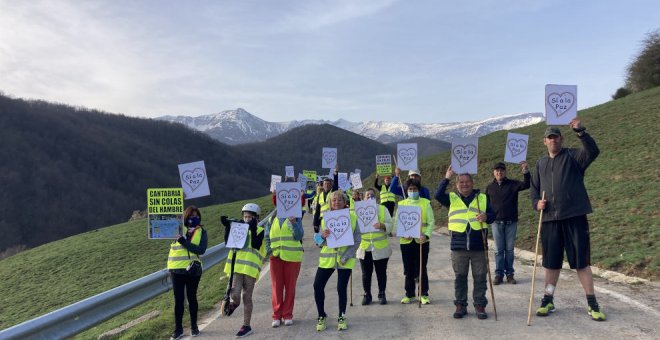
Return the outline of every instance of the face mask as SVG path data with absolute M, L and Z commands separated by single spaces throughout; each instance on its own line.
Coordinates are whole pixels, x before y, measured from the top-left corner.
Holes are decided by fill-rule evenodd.
M 419 198 L 419 192 L 415 191 L 417 192 L 408 191 L 408 195 L 410 199 L 414 200 L 418 200 Z
M 189 217 L 187 221 L 187 225 L 189 228 L 193 228 L 197 226 L 201 223 L 201 218 L 197 216 L 191 216 L 193 217 Z

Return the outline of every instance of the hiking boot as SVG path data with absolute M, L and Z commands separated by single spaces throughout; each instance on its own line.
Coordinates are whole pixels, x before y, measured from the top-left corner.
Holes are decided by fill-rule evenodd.
M 415 297 L 409 297 L 406 296 L 401 300 L 401 304 L 409 304 L 417 300 L 416 299 Z
M 426 305 L 426 304 L 430 304 L 431 302 L 429 297 L 425 295 L 420 296 L 421 304 Z
M 485 307 L 480 305 L 476 305 L 474 306 L 477 317 L 482 320 L 488 318 L 488 316 L 485 310 Z
M 509 274 L 511 275 L 507 275 L 507 283 L 512 284 L 517 284 L 517 281 L 515 279 L 513 274 Z
M 175 330 L 172 334 L 170 340 L 176 340 L 180 339 L 183 335 L 183 330 Z
M 279 327 L 281 324 L 281 320 L 277 319 L 279 320 L 273 320 L 272 323 L 272 327 L 275 328 Z
M 338 317 L 338 331 L 346 330 L 348 327 L 346 319 L 347 318 L 343 315 Z
M 379 303 L 380 305 L 384 305 L 387 304 L 387 300 L 384 291 L 383 293 L 379 293 L 378 296 Z
M 594 306 L 596 307 L 589 307 L 589 309 L 588 313 L 592 318 L 592 320 L 597 321 L 605 321 L 606 319 L 606 315 L 600 310 L 599 306 Z
M 466 306 L 458 303 L 456 305 L 455 303 L 456 309 L 456 310 L 453 315 L 454 318 L 457 319 L 463 318 L 468 313 L 467 310 Z
M 236 337 L 240 338 L 243 337 L 250 335 L 252 332 L 252 330 L 250 326 L 244 326 L 246 325 L 242 326 L 238 333 L 237 332 Z
M 317 322 L 316 329 L 316 330 L 320 332 L 326 329 L 326 317 L 319 317 Z
M 365 294 L 363 297 L 361 304 L 363 305 L 367 305 L 371 304 L 372 300 L 372 298 L 371 294 Z
M 536 312 L 537 316 L 547 316 L 551 313 L 555 311 L 555 306 L 554 306 L 552 298 L 549 298 L 545 296 L 542 300 L 541 305 L 537 310 Z
M 497 275 L 496 274 L 495 279 L 493 283 L 495 285 L 501 285 L 499 284 L 503 283 L 503 276 L 501 275 Z

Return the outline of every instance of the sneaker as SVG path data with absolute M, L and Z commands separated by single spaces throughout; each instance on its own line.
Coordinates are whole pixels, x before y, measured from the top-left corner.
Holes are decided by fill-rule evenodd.
M 480 305 L 475 305 L 475 311 L 478 318 L 479 319 L 483 320 L 488 318 L 488 316 L 485 310 L 485 307 Z
M 426 305 L 426 304 L 430 304 L 431 303 L 430 298 L 426 295 L 422 295 L 420 299 L 421 300 L 421 304 Z
M 347 318 L 343 315 L 338 317 L 338 331 L 346 330 L 348 327 L 346 319 Z
M 537 316 L 547 316 L 551 313 L 555 311 L 555 307 L 552 300 L 546 297 L 545 296 L 542 300 L 541 305 L 537 310 L 536 312 Z
M 468 313 L 467 310 L 466 306 L 459 303 L 457 303 L 456 305 L 455 303 L 456 309 L 456 310 L 453 315 L 454 318 L 457 319 L 463 318 Z
M 371 304 L 372 300 L 372 298 L 371 294 L 365 294 L 363 297 L 361 304 L 363 305 L 367 305 Z
M 602 312 L 598 306 L 594 307 L 596 308 L 589 307 L 589 309 L 588 313 L 592 318 L 592 320 L 597 321 L 605 321 L 606 319 L 606 315 Z
M 198 328 L 197 327 L 193 327 L 195 328 L 192 328 L 191 335 L 192 337 L 196 337 L 200 335 L 200 332 Z
M 176 340 L 182 338 L 183 334 L 183 330 L 175 330 L 172 334 L 170 340 Z
M 495 285 L 501 285 L 499 284 L 503 283 L 503 276 L 501 275 L 497 275 L 496 274 L 495 279 L 493 283 Z
M 512 284 L 517 284 L 517 281 L 515 279 L 513 274 L 509 274 L 511 275 L 507 275 L 507 283 Z
M 277 319 L 279 320 L 273 320 L 272 323 L 272 327 L 275 328 L 279 327 L 281 324 L 281 320 Z
M 379 293 L 378 296 L 379 304 L 382 305 L 383 305 L 387 304 L 387 300 L 385 294 L 386 293 Z
M 226 305 L 224 312 L 225 312 L 225 316 L 231 316 L 232 314 L 238 306 L 239 305 L 232 302 L 230 302 L 230 303 Z
M 406 296 L 401 300 L 401 304 L 409 304 L 417 300 L 416 299 L 415 297 L 409 297 Z
M 285 319 L 284 321 L 284 325 L 287 326 L 289 326 L 293 325 L 293 320 L 291 319 Z
M 236 337 L 240 338 L 243 337 L 250 335 L 252 332 L 252 330 L 250 326 L 242 326 L 238 333 L 237 332 Z
M 317 322 L 316 329 L 316 330 L 320 332 L 326 329 L 326 317 L 319 317 Z

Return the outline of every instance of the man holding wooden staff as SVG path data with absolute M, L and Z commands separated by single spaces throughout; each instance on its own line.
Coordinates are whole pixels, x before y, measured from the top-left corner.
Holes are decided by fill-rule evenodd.
M 563 137 L 558 127 L 547 127 L 544 136 L 544 144 L 547 148 L 549 154 L 538 160 L 532 175 L 530 194 L 534 209 L 543 212 L 540 228 L 543 258 L 542 264 L 545 270 L 545 293 L 537 312 L 537 316 L 546 316 L 555 310 L 553 295 L 559 276 L 565 249 L 570 267 L 576 270 L 580 282 L 586 294 L 589 314 L 593 320 L 603 321 L 607 318 L 600 308 L 595 297 L 592 272 L 590 266 L 590 247 L 589 228 L 586 215 L 593 212 L 584 183 L 584 175 L 587 168 L 596 158 L 600 152 L 593 138 L 587 134 L 579 119 L 574 117 L 569 126 L 576 132 L 583 147 L 579 149 L 562 148 Z M 540 196 L 545 191 L 545 200 Z

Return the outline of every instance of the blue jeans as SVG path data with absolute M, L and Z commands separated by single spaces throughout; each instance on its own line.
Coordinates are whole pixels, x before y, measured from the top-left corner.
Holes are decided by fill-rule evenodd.
M 508 222 L 499 221 L 495 221 L 491 226 L 494 240 L 496 245 L 495 254 L 496 268 L 495 272 L 496 276 L 513 275 L 514 271 L 513 265 L 514 259 L 514 245 L 517 229 L 517 222 L 507 221 Z

